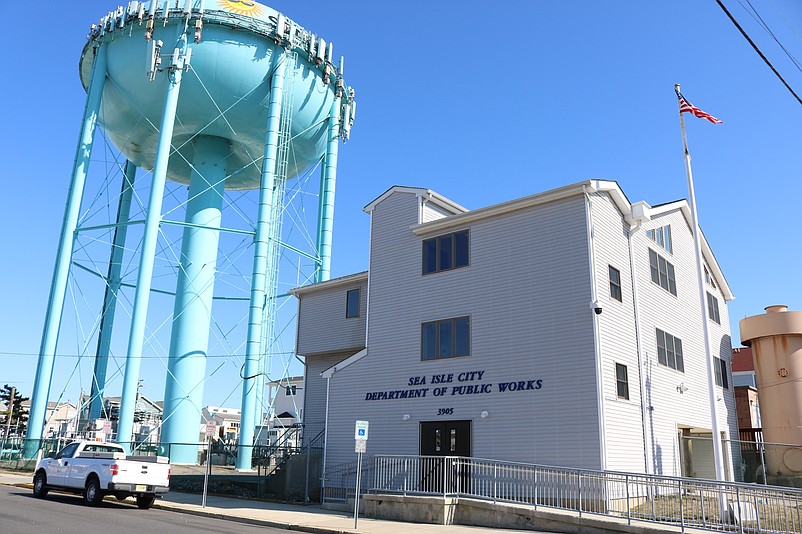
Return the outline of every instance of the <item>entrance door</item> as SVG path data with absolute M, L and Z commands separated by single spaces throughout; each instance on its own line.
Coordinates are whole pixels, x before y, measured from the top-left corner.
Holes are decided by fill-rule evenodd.
M 462 493 L 467 492 L 470 476 L 470 468 L 466 461 L 448 460 L 439 457 L 471 457 L 471 420 L 462 421 L 444 421 L 420 422 L 420 454 L 426 458 L 422 458 L 420 472 L 420 486 L 422 491 L 434 493 Z

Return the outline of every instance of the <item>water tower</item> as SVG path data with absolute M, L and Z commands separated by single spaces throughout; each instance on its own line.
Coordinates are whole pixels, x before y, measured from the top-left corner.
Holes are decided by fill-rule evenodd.
M 316 282 L 329 278 L 338 143 L 348 138 L 355 113 L 354 91 L 343 82 L 343 59 L 333 64 L 333 46 L 269 7 L 247 0 L 152 0 L 148 2 L 134 1 L 103 16 L 90 32 L 79 63 L 81 81 L 88 94 L 49 299 L 31 407 L 28 439 L 41 439 L 82 198 L 97 125 L 126 159 L 111 256 L 109 262 L 93 379 L 91 412 L 96 416 L 105 386 L 108 345 L 120 279 L 118 251 L 124 247 L 125 229 L 136 223 L 142 227 L 127 346 L 118 427 L 118 442 L 127 443 L 131 438 L 157 243 L 164 220 L 162 210 L 166 180 L 188 186 L 171 328 L 161 443 L 186 444 L 169 448 L 172 463 L 196 463 L 204 380 L 219 236 L 227 230 L 220 211 L 231 191 L 259 190 L 251 232 L 253 237 L 248 320 L 242 376 L 242 415 L 237 468 L 250 469 L 254 427 L 260 414 L 257 404 L 261 382 L 260 367 L 271 319 L 265 308 L 271 297 L 279 214 L 276 208 L 283 185 L 317 162 L 321 166 L 316 236 Z M 133 222 L 127 216 L 137 169 L 151 173 L 145 216 Z

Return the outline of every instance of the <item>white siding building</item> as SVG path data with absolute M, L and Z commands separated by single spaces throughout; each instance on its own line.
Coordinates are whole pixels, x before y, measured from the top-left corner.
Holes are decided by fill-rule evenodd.
M 293 290 L 300 302 L 297 352 L 306 359 L 305 422 L 326 422 L 326 467 L 354 460 L 354 421 L 370 421 L 369 453 L 462 455 L 560 466 L 713 478 L 712 442 L 684 438 L 712 436 L 702 316 L 688 204 L 683 200 L 657 206 L 629 202 L 616 182 L 592 180 L 471 211 L 425 188 L 393 187 L 364 208 L 371 218 L 369 271 Z M 707 242 L 703 240 L 710 332 L 718 372 L 717 403 L 719 426 L 725 439 L 738 436 L 730 369 L 731 343 L 726 302 L 734 298 Z M 725 470 L 732 479 L 734 459 L 725 447 Z

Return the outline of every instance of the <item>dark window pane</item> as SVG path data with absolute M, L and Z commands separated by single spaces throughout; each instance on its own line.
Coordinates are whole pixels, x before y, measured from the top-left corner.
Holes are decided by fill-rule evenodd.
M 617 363 L 616 364 L 617 393 L 619 398 L 629 399 L 629 397 L 627 367 L 624 365 Z
M 436 272 L 437 268 L 437 238 L 423 240 L 423 272 L 424 274 Z
M 359 317 L 360 289 L 356 289 L 347 291 L 346 318 Z
M 611 297 L 617 300 L 622 301 L 621 283 L 620 271 L 612 266 L 609 266 L 610 292 Z
M 668 289 L 671 293 L 675 295 L 677 294 L 675 278 L 674 273 L 674 267 L 670 262 L 666 262 L 667 267 L 668 281 Z
M 675 369 L 679 371 L 684 372 L 684 363 L 681 340 L 677 338 L 674 338 L 674 342 L 676 357 L 676 365 Z
M 441 429 L 436 429 L 435 432 L 435 448 L 436 452 L 440 452 L 441 451 L 442 443 L 442 434 Z
M 674 337 L 668 334 L 665 334 L 666 340 L 666 350 L 667 364 L 668 366 L 676 369 L 676 358 L 674 342 Z
M 455 356 L 465 356 L 470 354 L 470 319 L 467 317 L 464 317 L 455 319 Z
M 653 282 L 660 285 L 660 279 L 658 267 L 658 261 L 657 254 L 650 249 L 649 252 L 650 261 L 651 277 Z
M 658 362 L 663 365 L 667 365 L 666 351 L 665 338 L 665 333 L 657 328 L 657 338 L 658 358 Z
M 721 361 L 721 375 L 722 387 L 726 389 L 730 388 L 729 387 L 728 374 L 727 365 L 726 361 L 722 360 Z
M 439 256 L 439 270 L 445 270 L 453 268 L 453 239 L 451 235 L 438 238 Z
M 456 430 L 457 429 L 454 428 L 450 429 L 450 452 L 452 453 L 456 452 Z
M 437 336 L 437 324 L 433 321 L 428 323 L 423 323 L 422 328 L 422 359 L 427 360 L 436 358 L 437 354 L 436 350 L 437 346 L 436 342 Z
M 438 357 L 448 357 L 453 356 L 453 321 L 451 320 L 438 321 Z
M 454 267 L 468 266 L 469 262 L 469 236 L 468 231 L 465 231 L 454 234 L 455 249 Z
M 659 255 L 658 259 L 659 263 L 659 272 L 660 284 L 664 289 L 668 290 L 669 288 L 668 280 L 667 263 L 663 257 Z
M 665 241 L 664 246 L 666 250 L 670 253 L 672 253 L 672 247 L 671 230 L 670 226 L 666 226 L 664 227 L 665 233 Z

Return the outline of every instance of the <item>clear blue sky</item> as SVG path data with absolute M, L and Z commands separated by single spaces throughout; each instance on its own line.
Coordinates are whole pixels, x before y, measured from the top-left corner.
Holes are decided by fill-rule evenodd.
M 332 277 L 367 269 L 368 217 L 361 208 L 393 184 L 428 187 L 472 209 L 590 178 L 617 180 L 631 201 L 667 202 L 687 196 L 674 85 L 680 83 L 689 101 L 725 121 L 720 127 L 689 117 L 688 128 L 701 224 L 737 299 L 729 306 L 734 344 L 738 345 L 738 320 L 779 302 L 801 310 L 798 190 L 802 165 L 802 107 L 777 80 L 712 0 L 593 2 L 498 1 L 492 2 L 280 1 L 268 4 L 334 43 L 335 56 L 345 55 L 346 81 L 356 89 L 359 110 L 351 141 L 340 149 Z M 66 3 L 39 13 L 3 2 L 0 9 L 6 23 L 0 37 L 4 52 L 2 151 L 5 206 L 0 212 L 2 259 L 0 263 L 0 384 L 14 384 L 27 396 L 32 390 L 43 321 L 68 184 L 85 98 L 76 67 L 89 25 L 118 4 L 94 0 Z M 752 0 L 753 4 L 790 52 L 802 58 L 802 5 L 792 0 Z M 802 91 L 801 72 L 735 0 L 725 2 L 798 93 Z M 146 395 L 161 399 L 164 377 L 147 377 Z M 207 390 L 208 403 L 220 402 L 214 396 Z M 773 8 L 781 7 L 785 21 Z

